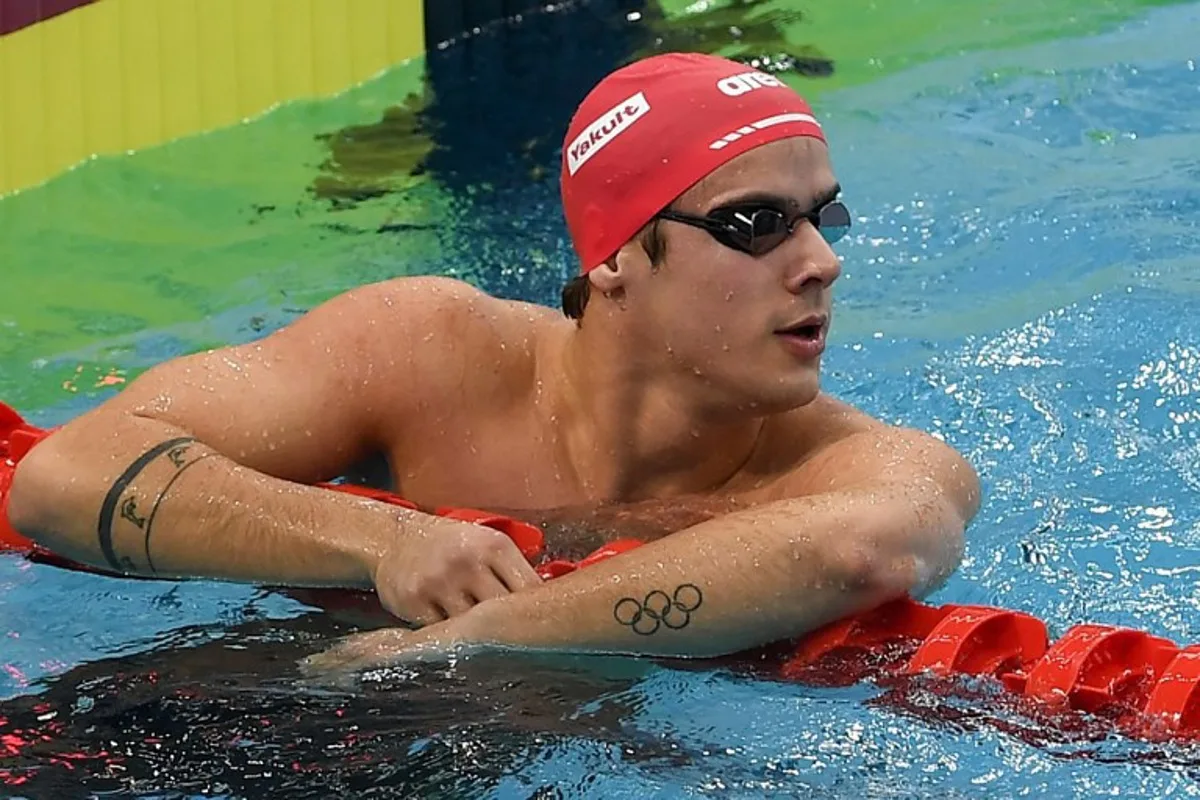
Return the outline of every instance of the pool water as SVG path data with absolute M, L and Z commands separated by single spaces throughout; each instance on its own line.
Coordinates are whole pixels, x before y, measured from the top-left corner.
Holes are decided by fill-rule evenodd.
M 826 366 L 826 389 L 885 419 L 938 432 L 980 469 L 986 495 L 961 568 L 931 602 L 986 603 L 1027 611 L 1048 623 L 1053 638 L 1082 621 L 1129 625 L 1185 643 L 1200 642 L 1200 440 L 1200 263 L 1200 4 L 1087 4 L 1041 20 L 1023 3 L 1005 2 L 974 23 L 915 1 L 911 32 L 886 16 L 846 25 L 823 41 L 791 3 L 732 3 L 718 11 L 602 1 L 578 4 L 458 43 L 431 57 L 429 81 L 411 64 L 335 100 L 290 106 L 259 122 L 121 159 L 96 161 L 41 189 L 0 201 L 4 279 L 22 291 L 0 296 L 0 395 L 46 425 L 70 418 L 161 357 L 260 335 L 344 287 L 397 274 L 433 272 L 463 276 L 497 293 L 551 303 L 572 265 L 556 204 L 555 149 L 572 102 L 609 67 L 666 39 L 720 46 L 730 23 L 754 32 L 756 49 L 787 53 L 824 121 L 857 228 L 839 251 L 845 261 Z M 14 747 L 0 765 L 1 793 L 19 797 L 837 797 L 1200 796 L 1200 748 L 1132 741 L 1082 719 L 1062 728 L 1014 709 L 986 685 L 965 686 L 957 699 L 923 685 L 823 687 L 778 682 L 731 669 L 614 659 L 488 655 L 406 670 L 349 689 L 298 683 L 293 662 L 351 628 L 290 596 L 255 587 L 103 579 L 0 558 L 0 747 Z M 593 26 L 583 54 L 558 62 L 567 26 Z M 471 66 L 505 52 L 505 68 L 483 77 Z M 850 27 L 881 56 L 854 56 Z M 503 119 L 485 132 L 463 120 Z

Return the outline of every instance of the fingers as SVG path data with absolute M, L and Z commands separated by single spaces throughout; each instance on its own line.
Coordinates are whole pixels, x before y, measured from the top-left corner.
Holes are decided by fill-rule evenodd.
M 338 681 L 340 677 L 365 670 L 392 666 L 404 663 L 439 661 L 466 644 L 460 631 L 456 630 L 453 623 L 448 622 L 414 631 L 393 628 L 348 636 L 325 652 L 314 654 L 302 659 L 298 664 L 301 674 L 307 678 L 330 679 Z
M 503 596 L 541 582 L 541 578 L 518 553 L 515 559 L 500 559 L 490 563 L 480 563 L 458 575 L 457 579 L 443 583 L 422 607 L 421 624 L 427 624 L 455 617 L 468 611 L 477 604 Z
M 471 584 L 470 590 L 475 602 L 480 603 L 509 594 L 510 590 L 502 579 L 491 569 L 485 567 Z
M 383 602 L 384 607 L 388 612 L 409 623 L 422 626 L 445 620 L 448 616 L 444 609 L 434 602 L 430 601 L 411 601 L 396 603 Z
M 453 617 L 466 612 L 477 603 L 475 599 L 456 587 L 452 586 L 437 600 L 437 604 L 444 611 L 446 618 Z
M 535 570 L 514 547 L 511 553 L 506 553 L 492 564 L 492 570 L 498 578 L 510 592 L 516 592 L 543 583 L 542 579 Z
M 541 584 L 542 580 L 512 540 L 502 533 L 469 523 L 456 523 L 458 530 L 445 532 L 426 544 L 417 558 L 412 558 L 410 552 L 400 549 L 378 569 L 375 580 L 377 592 L 385 609 L 401 619 L 423 626 L 449 619 L 464 614 L 477 604 Z
M 399 591 L 389 591 L 385 586 L 378 589 L 378 595 L 385 610 L 402 620 L 418 626 L 424 626 L 443 621 L 466 612 L 478 602 L 473 591 L 467 591 L 462 581 L 436 580 L 419 587 L 409 586 Z
M 377 576 L 376 583 L 376 594 L 383 609 L 397 618 L 415 626 L 424 626 L 447 619 L 447 613 L 437 602 L 435 593 L 426 590 L 414 580 L 380 580 Z
M 390 601 L 381 597 L 382 604 L 389 613 L 415 625 L 424 626 L 443 621 L 462 614 L 481 602 L 508 594 L 510 590 L 485 565 L 481 565 L 476 576 L 467 582 L 445 582 L 435 589 L 408 595 Z
M 379 631 L 353 635 L 345 638 L 326 651 L 308 656 L 300 661 L 301 672 L 310 676 L 333 673 L 354 671 L 385 663 L 390 655 L 402 649 L 410 632 L 400 629 L 384 629 Z
M 446 618 L 457 616 L 464 613 L 477 604 L 509 594 L 513 591 L 496 572 L 497 565 L 479 564 L 472 575 L 464 575 L 465 582 L 463 590 L 453 586 L 448 587 L 444 594 L 437 599 L 437 605 L 445 612 Z M 534 572 L 534 577 L 539 581 L 538 576 Z

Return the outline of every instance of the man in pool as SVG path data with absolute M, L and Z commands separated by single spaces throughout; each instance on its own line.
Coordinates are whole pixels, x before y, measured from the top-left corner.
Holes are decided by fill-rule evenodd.
M 582 271 L 563 291 L 564 311 L 493 298 L 459 281 L 432 277 L 400 278 L 347 291 L 263 340 L 175 359 L 147 371 L 118 396 L 60 429 L 19 464 L 9 502 L 14 527 L 60 555 L 125 573 L 373 589 L 390 613 L 426 628 L 367 641 L 360 655 L 463 642 L 678 655 L 720 655 L 797 635 L 900 595 L 928 593 L 955 568 L 980 497 L 977 476 L 961 456 L 930 435 L 881 423 L 819 391 L 819 370 L 840 263 L 830 246 L 850 227 L 822 129 L 804 100 L 781 81 L 731 61 L 697 54 L 668 54 L 643 60 L 610 74 L 581 102 L 564 141 L 561 182 L 565 213 Z M 614 507 L 637 519 L 662 511 L 695 512 L 686 524 L 642 535 L 654 542 L 544 584 L 508 538 L 480 526 L 312 487 L 376 455 L 386 457 L 396 490 L 424 508 L 452 505 L 507 510 L 535 520 L 553 508 L 561 519 Z

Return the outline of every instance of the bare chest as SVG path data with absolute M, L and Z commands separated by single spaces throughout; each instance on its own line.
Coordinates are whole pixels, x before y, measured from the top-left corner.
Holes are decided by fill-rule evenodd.
M 395 449 L 390 459 L 393 482 L 401 495 L 425 507 L 450 506 L 515 510 L 566 509 L 608 503 L 609 499 L 589 496 L 582 487 L 575 470 L 559 443 L 560 432 L 542 422 L 510 419 L 501 422 L 481 421 L 444 430 L 433 428 L 416 442 Z M 727 497 L 742 503 L 754 504 L 779 499 L 787 494 L 788 463 L 761 463 L 756 460 L 723 483 L 722 487 L 702 494 Z
M 478 419 L 443 428 L 431 423 L 425 435 L 396 447 L 390 458 L 393 476 L 398 491 L 407 498 L 424 506 L 450 505 L 485 508 L 528 509 L 550 508 L 579 504 L 586 501 L 572 470 L 557 444 L 557 431 L 534 419 L 509 419 L 503 420 Z

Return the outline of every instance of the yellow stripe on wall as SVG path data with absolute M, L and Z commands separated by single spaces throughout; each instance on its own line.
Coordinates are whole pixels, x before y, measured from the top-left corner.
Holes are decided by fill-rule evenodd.
M 423 46 L 422 0 L 102 0 L 0 38 L 0 195 L 36 185 L 96 154 L 112 154 L 154 145 L 174 138 L 235 123 L 287 100 L 332 94 L 368 78 L 387 67 L 421 54 Z

